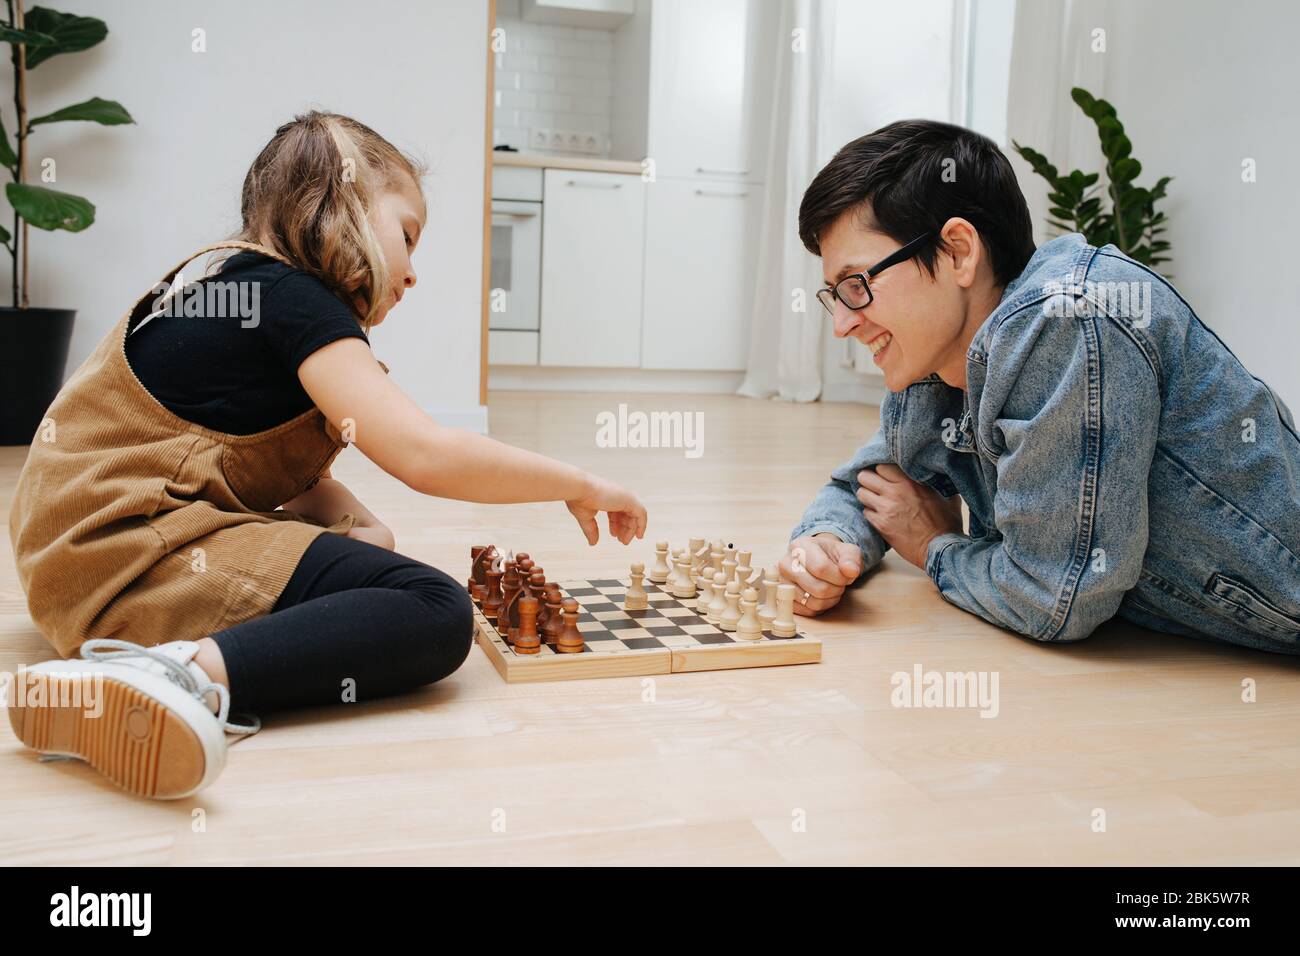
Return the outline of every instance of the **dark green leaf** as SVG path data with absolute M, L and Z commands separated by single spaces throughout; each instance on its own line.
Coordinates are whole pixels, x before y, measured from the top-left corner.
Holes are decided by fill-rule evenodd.
M 103 20 L 63 13 L 43 7 L 33 7 L 25 16 L 24 24 L 27 29 L 50 35 L 52 42 L 28 49 L 26 64 L 28 68 L 33 68 L 55 55 L 85 50 L 101 42 L 109 32 Z
M 116 125 L 134 123 L 132 116 L 117 102 L 94 97 L 89 100 L 63 108 L 52 113 L 31 119 L 28 127 L 34 127 L 41 124 L 63 121 L 88 121 L 97 122 L 103 125 Z
M 11 239 L 11 235 L 4 226 L 0 225 L 0 242 L 7 245 Z
M 12 170 L 16 168 L 17 162 L 17 158 L 15 153 L 8 140 L 7 132 L 4 127 L 2 118 L 0 118 L 0 163 Z
M 77 196 L 37 186 L 12 182 L 5 185 L 5 189 L 8 200 L 20 217 L 35 227 L 47 230 L 63 229 L 76 233 L 86 228 L 94 221 L 95 208 L 89 201 Z
M 6 24 L 0 23 L 0 41 L 18 44 L 25 44 L 28 48 L 28 56 L 33 48 L 55 42 L 54 38 L 50 35 L 31 30 L 19 30 L 11 27 Z

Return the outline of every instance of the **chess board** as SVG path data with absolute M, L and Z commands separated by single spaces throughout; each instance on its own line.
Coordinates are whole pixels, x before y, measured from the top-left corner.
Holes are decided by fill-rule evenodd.
M 577 625 L 586 642 L 583 653 L 560 653 L 543 642 L 539 654 L 517 654 L 476 606 L 474 613 L 476 639 L 503 678 L 510 683 L 662 674 L 820 662 L 822 642 L 801 632 L 790 638 L 772 637 L 766 630 L 760 640 L 744 641 L 708 622 L 696 610 L 696 599 L 680 599 L 647 580 L 647 610 L 624 611 L 622 605 L 630 581 L 609 579 L 560 582 L 563 595 L 576 599 L 581 607 Z

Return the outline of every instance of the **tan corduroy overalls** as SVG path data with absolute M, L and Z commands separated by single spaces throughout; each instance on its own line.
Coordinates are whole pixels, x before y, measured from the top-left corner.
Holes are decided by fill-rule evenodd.
M 32 444 L 16 488 L 8 523 L 19 575 L 35 623 L 64 658 L 74 656 L 85 639 L 110 636 L 147 646 L 171 640 L 194 640 L 271 611 L 308 544 L 325 531 L 346 534 L 356 520 L 349 514 L 329 529 L 276 509 L 312 485 L 348 443 L 316 407 L 274 428 L 249 435 L 225 434 L 184 420 L 157 402 L 135 375 L 126 358 L 124 339 L 154 293 L 151 289 L 119 322 L 61 388 Z M 270 249 L 239 240 L 208 245 L 177 265 L 161 281 L 169 285 L 186 263 L 221 247 L 251 249 L 292 265 Z

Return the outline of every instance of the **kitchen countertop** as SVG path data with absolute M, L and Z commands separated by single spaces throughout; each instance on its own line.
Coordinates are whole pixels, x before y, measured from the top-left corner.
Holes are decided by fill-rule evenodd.
M 493 165 L 500 166 L 566 169 L 580 171 L 638 174 L 642 172 L 641 161 L 618 160 L 596 157 L 569 155 L 493 151 Z

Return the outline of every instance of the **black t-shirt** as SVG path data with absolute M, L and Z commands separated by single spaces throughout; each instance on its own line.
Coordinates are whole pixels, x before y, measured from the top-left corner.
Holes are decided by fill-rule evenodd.
M 228 434 L 250 434 L 274 427 L 307 411 L 314 404 L 297 377 L 298 366 L 313 352 L 331 342 L 350 336 L 369 341 L 353 311 L 314 276 L 253 251 L 243 251 L 226 260 L 220 271 L 195 285 L 213 281 L 238 284 L 217 297 L 187 291 L 188 312 L 204 311 L 204 315 L 183 314 L 178 304 L 174 314 L 161 314 L 132 326 L 138 330 L 125 339 L 129 365 L 150 393 L 171 412 L 188 421 Z M 222 300 L 225 306 L 206 306 Z

